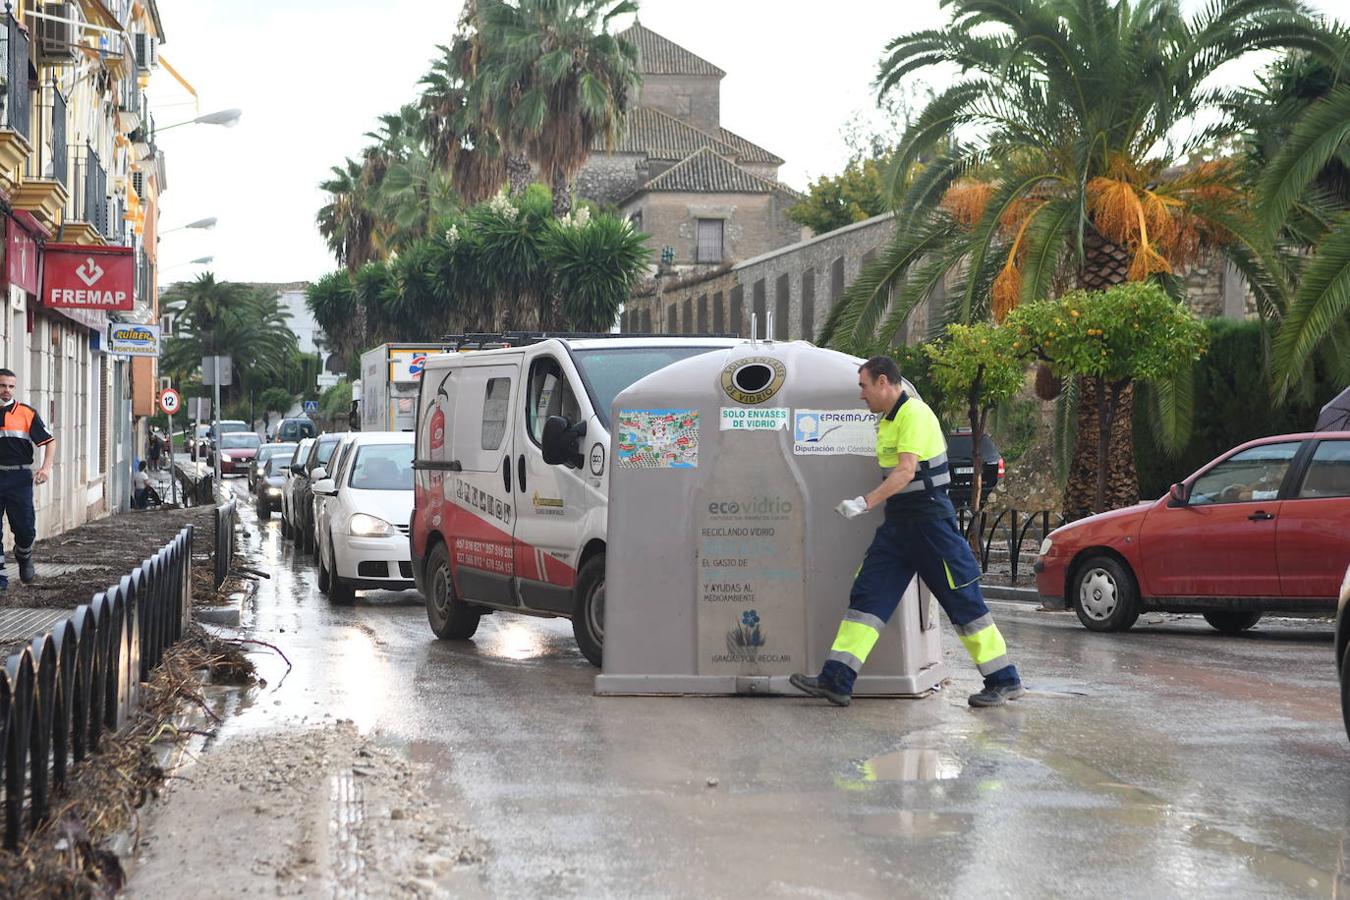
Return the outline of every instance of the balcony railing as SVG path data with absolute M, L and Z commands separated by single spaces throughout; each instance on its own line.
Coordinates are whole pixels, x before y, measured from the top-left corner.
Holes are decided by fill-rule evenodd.
M 39 99 L 39 114 L 36 122 L 35 149 L 25 164 L 25 176 L 59 182 L 64 186 L 69 186 L 69 155 L 67 143 L 67 102 L 54 82 L 43 86 Z
M 106 235 L 108 214 L 107 175 L 96 152 L 87 144 L 76 148 L 71 166 L 70 199 L 67 208 L 67 218 L 89 223 Z
M 0 125 L 17 132 L 27 140 L 30 136 L 30 102 L 28 71 L 29 47 L 29 38 L 21 28 L 17 19 L 10 12 L 5 12 L 0 37 L 4 39 L 0 46 L 0 54 L 3 58 L 2 69 L 6 79 L 3 97 L 3 114 L 0 118 Z

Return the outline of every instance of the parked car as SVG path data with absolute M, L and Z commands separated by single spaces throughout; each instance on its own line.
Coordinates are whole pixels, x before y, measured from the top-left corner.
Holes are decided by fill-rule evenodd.
M 211 427 L 209 424 L 201 424 L 192 427 L 185 442 L 186 453 L 190 456 L 197 450 L 202 457 L 206 454 L 209 443 Z
M 265 521 L 270 519 L 272 512 L 280 507 L 283 488 L 289 468 L 290 458 L 284 455 L 273 455 L 264 463 L 256 481 L 256 510 L 259 519 Z
M 241 420 L 221 420 L 208 428 L 206 451 L 208 455 L 213 452 L 221 435 L 240 432 L 246 432 L 251 430 L 247 424 Z
M 1347 567 L 1339 594 L 1335 636 L 1336 661 L 1339 679 L 1343 720 L 1348 736 L 1350 736 L 1350 618 L 1346 611 L 1350 604 L 1350 566 Z
M 309 453 L 298 470 L 293 463 L 291 477 L 288 483 L 290 492 L 288 513 L 291 534 L 301 548 L 312 552 L 315 548 L 312 511 L 312 474 L 314 470 L 328 464 L 343 434 L 323 434 L 315 439 L 309 448 Z
M 304 466 L 315 439 L 306 439 L 299 441 L 288 465 L 282 494 L 281 513 L 281 533 L 284 538 L 293 538 L 292 523 L 295 519 L 292 509 L 297 484 L 307 476 Z
M 314 422 L 306 417 L 283 419 L 279 424 L 272 439 L 276 442 L 295 442 L 307 437 L 314 438 L 318 436 L 318 429 Z
M 287 464 L 296 447 L 296 443 L 272 443 L 262 445 L 255 456 L 248 473 L 249 485 L 251 491 L 257 490 L 259 476 L 269 459 L 275 456 L 282 456 L 287 460 Z
M 1092 516 L 1058 528 L 1043 541 L 1035 566 L 1038 588 L 1047 608 L 1074 608 L 1085 627 L 1095 631 L 1122 631 L 1132 626 L 1142 609 L 1201 613 L 1214 628 L 1231 635 L 1253 627 L 1265 612 L 1333 614 L 1345 561 L 1350 558 L 1350 431 L 1276 435 L 1242 444 L 1175 485 L 1161 499 Z
M 440 638 L 463 640 L 473 636 L 482 614 L 496 610 L 570 618 L 579 647 L 592 665 L 602 664 L 611 403 L 620 392 L 638 380 L 674 362 L 737 344 L 733 340 L 691 337 L 646 338 L 616 337 L 581 339 L 533 339 L 514 347 L 428 357 L 418 401 L 415 505 L 411 534 L 414 577 L 425 598 L 431 630 Z
M 354 437 L 332 477 L 319 479 L 314 482 L 314 494 L 325 499 L 316 519 L 318 546 L 318 585 L 335 605 L 352 603 L 357 589 L 405 590 L 414 587 L 408 529 L 413 503 L 413 434 L 406 432 L 367 432 Z
M 948 463 L 951 480 L 948 489 L 949 497 L 957 508 L 970 505 L 973 476 L 972 434 L 969 428 L 959 428 L 946 435 Z M 1005 462 L 991 436 L 985 433 L 981 439 L 982 476 L 981 495 L 982 503 L 1000 485 L 1005 473 Z
M 261 437 L 250 431 L 223 433 L 217 438 L 210 463 L 214 465 L 214 454 L 219 453 L 221 475 L 247 473 L 254 457 L 261 445 Z
M 342 435 L 328 463 L 311 472 L 311 482 L 317 482 L 326 478 L 333 478 L 347 460 L 354 439 L 360 432 L 347 432 Z M 321 518 L 330 499 L 327 495 L 319 494 L 311 490 L 311 520 L 314 524 L 316 539 L 321 533 Z

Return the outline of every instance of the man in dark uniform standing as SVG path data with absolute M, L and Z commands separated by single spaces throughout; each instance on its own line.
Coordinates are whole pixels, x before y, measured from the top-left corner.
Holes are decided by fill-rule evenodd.
M 950 480 L 944 431 L 934 413 L 921 399 L 906 393 L 897 364 L 890 357 L 878 356 L 860 366 L 858 385 L 869 410 L 879 415 L 876 454 L 884 475 L 882 483 L 865 495 L 841 502 L 836 510 L 849 520 L 881 506 L 886 513 L 853 583 L 848 609 L 820 675 L 793 674 L 789 681 L 801 691 L 844 707 L 851 701 L 855 678 L 912 580 L 917 574 L 939 601 L 984 680 L 984 689 L 968 697 L 971 707 L 994 707 L 1024 695 L 1021 680 L 979 588 L 981 571 L 957 525 L 955 510 L 946 492 Z
M 33 496 L 33 485 L 46 483 L 50 479 L 55 456 L 55 441 L 35 408 L 15 400 L 17 385 L 15 372 L 0 367 L 0 517 L 8 518 L 21 581 L 26 585 L 34 581 L 35 573 L 32 557 L 36 535 L 36 517 Z M 0 592 L 9 587 L 2 542 L 0 545 Z M 35 446 L 44 447 L 42 464 L 35 474 L 32 470 Z

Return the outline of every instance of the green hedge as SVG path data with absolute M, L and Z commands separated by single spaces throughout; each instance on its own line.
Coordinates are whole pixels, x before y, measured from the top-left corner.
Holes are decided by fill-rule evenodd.
M 1276 406 L 1271 402 L 1260 323 L 1256 321 L 1207 319 L 1208 351 L 1196 366 L 1193 427 L 1189 442 L 1177 456 L 1171 458 L 1156 445 L 1147 392 L 1141 392 L 1134 410 L 1134 437 L 1141 498 L 1157 498 L 1166 492 L 1170 484 L 1180 480 L 1230 448 L 1255 437 L 1312 430 L 1320 408 L 1345 386 L 1332 383 L 1319 365 L 1305 395 Z

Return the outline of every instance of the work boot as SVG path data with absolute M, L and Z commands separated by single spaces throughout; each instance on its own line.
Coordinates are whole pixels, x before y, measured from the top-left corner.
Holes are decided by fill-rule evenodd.
M 20 579 L 24 585 L 30 584 L 35 580 L 35 567 L 32 558 L 28 558 L 17 559 Z
M 7 591 L 8 587 L 8 579 L 6 575 L 0 574 L 0 593 Z
M 820 677 L 794 673 L 789 677 L 790 684 L 803 692 L 812 696 L 826 699 L 832 704 L 838 706 L 848 706 L 851 701 L 851 694 L 837 690 L 837 685 L 822 682 Z
M 1025 689 L 1020 681 L 1012 684 L 988 685 L 979 692 L 969 696 L 968 702 L 971 707 L 982 708 L 1002 706 L 1006 701 L 1020 699 L 1025 693 Z

